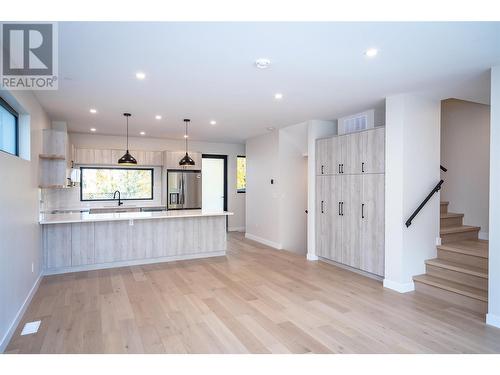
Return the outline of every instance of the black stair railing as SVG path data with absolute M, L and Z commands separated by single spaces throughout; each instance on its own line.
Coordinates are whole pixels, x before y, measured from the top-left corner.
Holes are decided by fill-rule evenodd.
M 409 227 L 412 223 L 412 221 L 418 214 L 434 194 L 438 192 L 441 188 L 441 186 L 444 182 L 445 181 L 441 179 L 437 184 L 431 191 L 418 207 L 408 219 L 405 223 L 406 227 Z M 440 164 L 440 169 L 445 172 L 447 172 L 447 168 L 446 168 L 441 165 Z

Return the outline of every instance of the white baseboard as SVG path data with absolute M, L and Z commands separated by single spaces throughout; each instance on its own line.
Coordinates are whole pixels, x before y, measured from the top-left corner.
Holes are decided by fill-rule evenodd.
M 478 235 L 479 239 L 484 240 L 489 240 L 489 232 L 480 231 Z
M 257 242 L 258 242 L 273 248 L 281 250 L 283 248 L 281 244 L 268 240 L 258 236 L 254 235 L 250 233 L 246 232 L 244 237 Z
M 386 288 L 396 291 L 400 293 L 406 293 L 415 290 L 415 287 L 413 282 L 405 283 L 401 283 L 386 279 L 384 279 L 383 282 L 383 286 Z
M 185 260 L 189 260 L 213 257 L 225 256 L 227 251 L 223 250 L 221 251 L 216 251 L 208 253 L 203 253 L 175 256 L 153 258 L 114 262 L 70 267 L 61 268 L 46 270 L 44 271 L 44 275 L 51 275 L 85 271 L 131 266 L 152 264 Z
M 500 316 L 491 314 L 492 313 L 488 313 L 486 316 L 486 324 L 499 328 L 500 328 Z
M 319 260 L 318 256 L 315 254 L 313 254 L 308 252 L 306 257 L 307 259 L 307 260 L 311 261 L 315 261 Z
M 245 227 L 228 227 L 228 231 L 231 232 L 245 232 Z
M 28 307 L 40 284 L 41 280 L 44 275 L 40 274 L 29 292 L 25 300 L 18 311 L 15 318 L 11 324 L 9 328 L 0 342 L 0 353 L 4 352 L 14 333 L 25 312 Z

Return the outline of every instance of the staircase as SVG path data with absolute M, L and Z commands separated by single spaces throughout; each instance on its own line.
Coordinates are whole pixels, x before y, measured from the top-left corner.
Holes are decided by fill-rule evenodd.
M 478 239 L 479 227 L 463 225 L 463 214 L 453 213 L 448 212 L 448 202 L 441 202 L 440 209 L 440 227 L 441 245 L 437 247 L 437 258 L 426 260 L 426 273 L 414 277 L 416 291 L 483 314 L 487 313 L 488 267 L 488 241 Z

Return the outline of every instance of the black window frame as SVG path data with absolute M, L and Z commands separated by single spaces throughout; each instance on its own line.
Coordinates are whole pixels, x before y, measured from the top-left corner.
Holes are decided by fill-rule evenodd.
M 151 198 L 121 198 L 121 201 L 145 201 L 154 199 L 154 168 L 117 167 L 100 167 L 84 166 L 80 166 L 80 201 L 84 202 L 105 201 L 113 201 L 117 199 L 83 199 L 83 173 L 82 173 L 84 169 L 106 169 L 127 170 L 146 170 L 151 171 Z
M 15 117 L 15 152 L 14 154 L 2 149 L 0 149 L 0 151 L 10 155 L 17 156 L 19 156 L 19 113 L 13 108 L 1 97 L 0 98 L 0 106 L 2 107 L 10 113 Z
M 236 189 L 237 193 L 246 193 L 246 155 L 237 155 L 237 161 L 239 157 L 240 158 L 244 158 L 245 160 L 245 188 L 243 189 L 238 189 L 236 185 Z M 238 167 L 236 170 L 236 179 L 238 182 L 238 177 L 237 172 L 238 174 Z

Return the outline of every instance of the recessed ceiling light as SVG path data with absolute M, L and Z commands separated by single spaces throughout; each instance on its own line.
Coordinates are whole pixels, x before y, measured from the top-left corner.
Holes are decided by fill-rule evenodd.
M 97 113 L 97 110 L 92 108 L 89 110 L 90 113 L 95 114 Z
M 211 120 L 210 123 L 212 125 L 216 125 L 217 122 L 215 120 Z
M 157 120 L 161 120 L 162 118 L 162 116 L 160 115 L 156 115 L 155 118 Z
M 184 138 L 188 138 L 188 135 L 186 134 L 185 133 Z
M 136 74 L 136 78 L 140 80 L 142 80 L 146 78 L 146 74 L 143 72 L 137 72 Z
M 273 127 L 267 127 L 266 129 L 269 131 L 273 131 L 276 129 Z
M 268 68 L 271 64 L 271 62 L 269 59 L 265 58 L 260 58 L 255 61 L 255 66 L 260 69 L 264 69 Z
M 283 94 L 281 93 L 276 93 L 274 96 L 275 99 L 277 100 L 281 100 L 283 98 Z
M 140 135 L 142 135 L 142 136 L 146 134 L 143 130 L 142 132 L 141 130 Z
M 92 132 L 96 132 L 96 128 L 90 128 L 91 133 Z
M 366 56 L 371 58 L 376 56 L 378 53 L 378 49 L 374 48 L 370 48 L 366 50 L 365 53 Z

